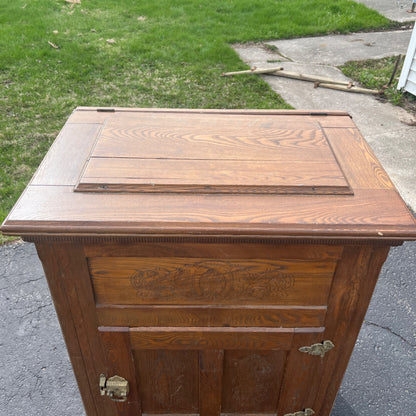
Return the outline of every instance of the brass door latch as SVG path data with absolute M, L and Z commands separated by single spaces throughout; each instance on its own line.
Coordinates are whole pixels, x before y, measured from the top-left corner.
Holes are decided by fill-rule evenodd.
M 311 416 L 315 414 L 315 413 L 312 408 L 307 408 L 302 411 L 297 411 L 299 412 L 285 414 L 284 416 Z
M 299 348 L 299 351 L 302 352 L 307 353 L 311 355 L 317 356 L 324 357 L 325 353 L 329 351 L 333 348 L 335 347 L 335 346 L 332 341 L 328 340 L 326 340 L 321 343 L 314 344 L 310 346 L 306 346 Z
M 101 396 L 108 395 L 111 400 L 119 402 L 123 402 L 127 400 L 127 396 L 129 392 L 129 385 L 128 381 L 121 377 L 117 375 L 113 376 L 108 379 L 106 379 L 105 375 L 101 374 L 99 380 L 99 384 Z

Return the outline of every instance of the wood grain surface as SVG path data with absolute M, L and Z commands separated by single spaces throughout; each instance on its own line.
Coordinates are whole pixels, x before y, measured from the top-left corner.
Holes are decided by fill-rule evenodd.
M 330 355 L 336 355 L 332 350 L 327 353 L 325 357 L 313 356 L 300 352 L 299 348 L 305 346 L 309 346 L 323 341 L 325 335 L 318 333 L 303 333 L 294 335 L 292 347 L 287 354 L 287 358 L 285 364 L 285 371 L 282 382 L 282 387 L 279 400 L 277 407 L 277 415 L 283 415 L 307 408 L 311 408 L 320 416 L 322 415 L 316 411 L 315 399 L 320 385 L 332 381 L 323 379 L 323 372 Z
M 208 115 L 188 113 L 185 117 L 180 117 L 176 114 L 164 114 L 162 118 L 156 113 L 144 113 L 139 117 L 125 113 L 108 121 L 101 133 L 91 157 L 150 158 L 160 159 L 211 160 L 272 160 L 283 161 L 286 156 L 291 161 L 307 158 L 304 154 L 305 150 L 311 153 L 311 159 L 317 158 L 323 161 L 331 161 L 331 151 L 318 122 L 300 117 L 296 119 L 283 115 L 274 118 L 262 115 L 251 117 L 236 115 L 230 117 L 225 114 Z
M 269 306 L 231 305 L 227 306 L 209 305 L 196 306 L 192 305 L 144 305 L 140 306 L 132 305 L 98 305 L 96 314 L 100 326 L 162 326 L 179 327 L 183 326 L 232 327 L 323 327 L 325 320 L 327 306 Z
M 33 185 L 76 185 L 81 172 L 82 172 L 85 162 L 92 150 L 102 128 L 102 124 L 95 123 L 93 124 L 69 124 L 67 128 L 63 129 L 54 142 L 50 150 L 45 157 L 38 169 L 31 183 Z M 54 172 L 53 176 L 50 172 Z
M 199 352 L 199 412 L 200 416 L 220 416 L 222 408 L 223 374 L 223 370 L 224 350 L 218 349 L 219 350 L 214 349 L 212 350 L 204 350 Z
M 115 416 L 115 406 L 113 402 L 104 402 L 100 394 L 98 383 L 100 373 L 107 372 L 106 353 L 97 329 L 94 300 L 87 265 L 81 246 L 77 244 L 45 244 L 36 245 L 48 282 L 60 322 L 64 337 L 74 370 L 85 408 L 89 416 Z
M 234 414 L 255 413 L 275 413 L 280 393 L 282 377 L 283 377 L 287 353 L 286 351 L 243 351 L 235 350 L 233 351 L 226 351 L 224 363 L 224 373 L 222 397 L 222 412 Z
M 103 129 L 76 188 L 80 191 L 123 192 L 250 193 L 352 194 L 318 122 L 300 118 L 294 124 L 291 116 L 272 118 L 258 114 L 255 119 L 237 115 L 230 117 L 224 114 L 188 114 L 186 122 L 175 114 L 165 113 L 163 118 L 157 117 L 152 113 L 143 113 L 139 120 L 133 115 L 110 119 Z
M 326 129 L 325 133 L 336 155 L 343 160 L 343 170 L 353 189 L 394 189 L 394 186 L 387 174 L 378 161 L 372 150 L 360 133 L 355 127 L 348 129 Z
M 339 238 L 387 240 L 416 238 L 416 223 L 375 156 L 346 113 L 323 112 L 251 110 L 110 109 L 80 108 L 72 114 L 38 172 L 2 226 L 2 233 L 26 236 L 71 235 L 153 235 L 160 232 L 194 235 L 240 235 Z M 74 192 L 75 176 L 82 179 L 83 173 L 96 182 L 98 192 Z M 151 191 L 157 183 L 166 192 L 171 185 L 173 193 L 155 193 L 130 192 L 135 189 L 138 180 Z M 105 186 L 121 185 L 128 192 L 106 192 Z M 264 192 L 257 194 L 209 194 L 217 186 L 217 192 Z M 184 184 L 189 193 L 179 194 Z M 321 192 L 335 195 L 317 195 Z
M 254 236 L 258 238 L 272 237 L 365 239 L 386 240 L 398 239 L 402 241 L 416 238 L 416 226 L 413 216 L 394 189 L 356 190 L 353 198 L 346 196 L 302 196 L 302 204 L 298 196 L 272 195 L 261 197 L 257 195 L 209 195 L 145 194 L 115 194 L 89 193 L 86 200 L 85 193 L 73 192 L 72 187 L 50 186 L 29 186 L 1 228 L 3 233 L 33 236 L 73 235 L 80 236 L 135 236 L 139 235 L 158 236 L 178 235 L 183 236 Z
M 287 162 L 239 160 L 235 161 L 229 160 L 186 160 L 180 159 L 172 160 L 120 158 L 92 158 L 89 162 L 83 175 L 76 188 L 77 191 L 103 192 L 115 192 L 162 193 L 166 192 L 181 193 L 198 193 L 300 194 L 352 194 L 350 187 L 336 164 L 316 161 L 294 161 L 290 163 L 290 170 Z
M 305 260 L 268 260 L 262 259 L 254 260 L 229 259 L 183 258 L 170 257 L 166 258 L 123 257 L 119 258 L 94 257 L 88 259 L 96 301 L 99 305 L 184 304 L 194 305 L 218 303 L 223 305 L 230 304 L 326 305 L 333 274 L 336 266 L 336 262 Z
M 135 364 L 128 331 L 121 331 L 119 332 L 100 332 L 101 339 L 106 352 L 107 360 L 107 371 L 104 375 L 108 378 L 117 375 L 121 376 L 127 380 L 129 384 L 129 391 L 126 401 L 117 401 L 113 403 L 117 410 L 117 416 L 141 416 L 141 405 L 138 393 L 138 384 L 136 379 Z M 103 397 L 103 402 L 111 402 L 110 397 Z
M 270 350 L 288 350 L 292 342 L 294 330 L 290 328 L 212 328 L 190 327 L 183 328 L 157 327 L 139 327 L 135 328 L 130 328 L 130 338 L 133 349 L 156 349 L 179 350 L 211 350 L 215 349 Z M 309 331 L 321 331 L 322 333 L 323 328 L 310 328 Z M 109 331 L 108 327 L 100 327 L 100 331 Z
M 86 258 L 101 257 L 168 257 L 222 259 L 264 259 L 275 260 L 279 259 L 294 260 L 322 260 L 335 261 L 340 259 L 344 249 L 342 245 L 318 244 L 296 244 L 272 242 L 268 244 L 248 243 L 239 239 L 233 242 L 227 242 L 223 239 L 219 239 L 213 243 L 207 243 L 202 240 L 195 240 L 191 242 L 184 240 L 173 242 L 166 239 L 162 241 L 133 242 L 120 240 L 116 241 L 100 240 L 100 244 L 84 244 L 83 248 Z
M 133 352 L 135 360 L 137 378 L 139 385 L 139 393 L 142 403 L 142 408 L 144 413 L 167 413 L 176 414 L 199 413 L 199 356 L 198 351 L 165 350 L 161 349 L 150 350 L 136 349 Z
M 327 319 L 326 335 L 332 339 L 335 344 L 341 346 L 335 355 L 329 354 L 326 368 L 322 375 L 323 379 L 332 381 L 321 384 L 316 396 L 316 410 L 324 416 L 329 416 L 349 360 L 351 355 L 363 321 L 382 266 L 388 255 L 389 247 L 374 247 L 368 246 L 359 250 L 350 248 L 346 251 L 344 259 L 337 271 L 334 281 L 333 295 L 329 309 L 332 319 Z

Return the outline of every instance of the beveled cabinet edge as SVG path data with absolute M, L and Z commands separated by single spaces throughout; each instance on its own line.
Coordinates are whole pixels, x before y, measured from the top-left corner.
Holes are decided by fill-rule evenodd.
M 24 241 L 31 242 L 76 242 L 91 243 L 114 242 L 121 243 L 144 242 L 171 242 L 175 243 L 190 242 L 202 242 L 210 244 L 215 244 L 220 242 L 241 243 L 272 244 L 312 244 L 345 245 L 368 245 L 397 246 L 402 245 L 404 241 L 411 241 L 416 240 L 416 233 L 409 233 L 405 237 L 402 233 L 398 236 L 381 236 L 376 232 L 366 235 L 353 236 L 354 234 L 336 236 L 330 235 L 319 235 L 315 237 L 302 234 L 296 235 L 279 235 L 245 234 L 237 235 L 227 234 L 219 235 L 196 233 L 187 235 L 176 233 L 155 234 L 133 233 L 115 233 L 108 235 L 96 232 L 74 233 L 63 232 L 58 234 L 45 232 L 41 233 L 35 233 L 30 231 L 24 232 L 13 231 L 13 225 L 3 225 L 1 231 L 6 235 L 13 235 L 20 236 Z M 23 226 L 16 226 L 21 231 Z
M 323 110 L 317 111 L 307 110 L 263 109 L 194 109 L 160 108 L 145 108 L 113 107 L 104 108 L 102 107 L 95 107 L 77 106 L 74 110 L 71 116 L 78 111 L 83 112 L 101 112 L 105 113 L 122 112 L 144 112 L 149 113 L 153 112 L 158 113 L 185 113 L 208 114 L 246 114 L 259 115 L 266 114 L 299 115 L 332 116 L 346 116 L 352 119 L 352 116 L 347 111 Z

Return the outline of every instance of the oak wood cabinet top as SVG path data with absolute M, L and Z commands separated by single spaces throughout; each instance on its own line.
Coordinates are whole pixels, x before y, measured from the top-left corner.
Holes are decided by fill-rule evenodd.
M 406 240 L 416 238 L 416 224 L 413 216 L 348 114 L 340 112 L 318 112 L 267 110 L 211 110 L 92 108 L 80 107 L 73 112 L 30 183 L 1 228 L 4 233 L 35 237 L 59 235 L 72 236 L 232 236 L 326 239 Z

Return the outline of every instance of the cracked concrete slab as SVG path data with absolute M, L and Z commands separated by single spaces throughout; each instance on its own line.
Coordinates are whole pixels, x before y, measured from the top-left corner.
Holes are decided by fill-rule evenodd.
M 416 211 L 416 164 L 416 117 L 403 109 L 381 101 L 373 96 L 313 87 L 313 83 L 270 75 L 262 75 L 263 79 L 287 102 L 295 108 L 305 110 L 341 110 L 349 112 L 363 135 L 384 167 L 407 204 Z M 358 33 L 350 35 L 336 35 L 266 42 L 274 47 L 275 59 L 269 59 L 273 51 L 259 44 L 245 45 L 236 45 L 235 49 L 239 55 L 250 67 L 267 68 L 283 66 L 284 70 L 325 77 L 342 81 L 350 81 L 336 66 L 351 60 L 377 58 L 406 53 L 411 34 L 409 30 L 404 31 L 372 33 Z M 285 58 L 287 62 L 274 62 Z
M 405 30 L 401 31 L 380 32 L 364 33 L 356 33 L 345 35 L 324 36 L 316 37 L 285 40 L 271 41 L 265 42 L 277 48 L 277 52 L 296 62 L 305 62 L 309 64 L 314 64 L 335 66 L 340 65 L 348 61 L 353 61 L 369 59 L 378 59 L 387 56 L 392 56 L 406 53 L 411 35 L 411 30 Z
M 412 0 L 356 0 L 357 2 L 365 5 L 369 8 L 376 10 L 383 15 L 392 20 L 399 22 L 413 21 L 416 20 L 416 13 L 410 13 L 406 12 L 411 8 Z

